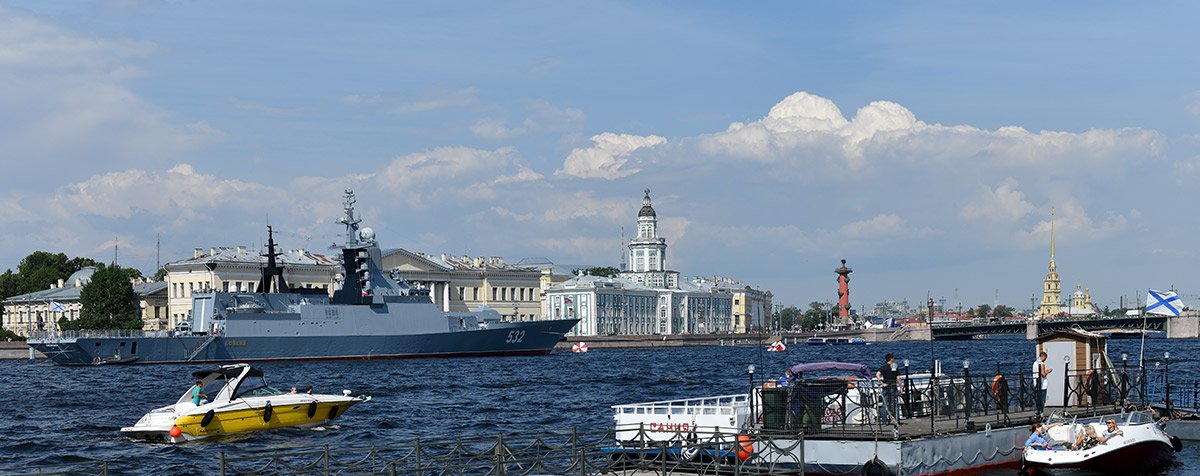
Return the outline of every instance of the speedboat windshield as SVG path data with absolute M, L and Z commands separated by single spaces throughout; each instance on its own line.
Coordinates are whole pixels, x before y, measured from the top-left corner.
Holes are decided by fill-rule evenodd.
M 260 376 L 248 377 L 239 385 L 233 398 L 235 399 L 239 398 L 250 397 L 279 395 L 281 392 L 267 385 L 265 379 Z

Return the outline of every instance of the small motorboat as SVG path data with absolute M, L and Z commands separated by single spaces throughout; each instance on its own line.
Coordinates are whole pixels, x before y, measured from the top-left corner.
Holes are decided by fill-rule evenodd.
M 1023 468 L 1049 472 L 1056 470 L 1085 471 L 1113 474 L 1139 473 L 1156 468 L 1168 462 L 1180 446 L 1177 438 L 1169 436 L 1162 430 L 1148 412 L 1133 412 L 1083 419 L 1066 420 L 1054 414 L 1047 422 L 1047 439 L 1060 444 L 1052 449 L 1038 449 L 1026 447 L 1023 454 Z M 1103 435 L 1108 419 L 1114 420 L 1122 434 L 1115 435 L 1103 442 L 1087 441 L 1081 447 L 1073 449 L 1074 444 L 1086 431 L 1088 425 L 1097 435 Z
M 347 389 L 341 395 L 280 392 L 268 386 L 261 370 L 246 364 L 236 364 L 192 373 L 202 386 L 201 393 L 209 398 L 196 405 L 190 388 L 175 404 L 153 410 L 142 417 L 134 426 L 122 428 L 121 432 L 129 436 L 173 443 L 178 443 L 210 437 L 288 427 L 307 427 L 326 423 L 338 417 L 353 405 L 372 400 L 368 395 L 354 395 Z
M 806 342 L 807 345 L 866 345 L 869 343 L 866 339 L 857 337 L 853 338 L 837 337 L 814 337 L 808 339 Z

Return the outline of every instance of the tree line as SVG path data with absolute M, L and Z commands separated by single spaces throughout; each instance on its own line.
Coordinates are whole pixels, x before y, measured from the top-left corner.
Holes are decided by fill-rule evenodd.
M 8 268 L 0 277 L 0 299 L 7 299 L 11 297 L 48 289 L 60 279 L 65 280 L 78 271 L 89 266 L 97 268 L 88 282 L 81 290 L 80 301 L 82 308 L 78 319 L 70 320 L 60 316 L 58 327 L 64 330 L 91 329 L 141 329 L 142 323 L 138 310 L 137 298 L 130 280 L 143 277 L 140 270 L 113 265 L 108 265 L 90 258 L 82 257 L 69 258 L 66 254 L 41 251 L 35 251 L 21 260 L 15 272 Z M 1 329 L 0 338 L 18 337 L 8 329 Z

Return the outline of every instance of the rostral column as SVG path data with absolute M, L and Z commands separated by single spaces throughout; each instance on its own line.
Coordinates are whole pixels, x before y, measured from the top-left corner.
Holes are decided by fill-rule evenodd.
M 841 263 L 843 265 L 835 270 L 838 275 L 838 315 L 843 326 L 848 326 L 850 321 L 849 286 L 848 288 L 849 276 L 853 269 L 846 267 L 846 260 L 842 258 Z

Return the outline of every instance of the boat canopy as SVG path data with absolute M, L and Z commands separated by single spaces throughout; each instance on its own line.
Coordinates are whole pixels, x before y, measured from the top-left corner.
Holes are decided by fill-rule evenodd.
M 808 372 L 837 370 L 855 372 L 866 379 L 870 377 L 869 369 L 866 365 L 862 364 L 828 361 L 830 362 L 821 362 L 797 364 L 790 367 L 791 372 L 795 375 L 799 375 Z
M 235 365 L 223 366 L 217 369 L 204 370 L 192 372 L 192 375 L 197 379 L 202 380 L 210 376 L 215 375 L 223 376 L 227 379 L 231 379 L 240 376 L 247 366 L 243 365 Z M 262 371 L 256 368 L 251 368 L 245 377 L 261 377 L 264 375 Z

